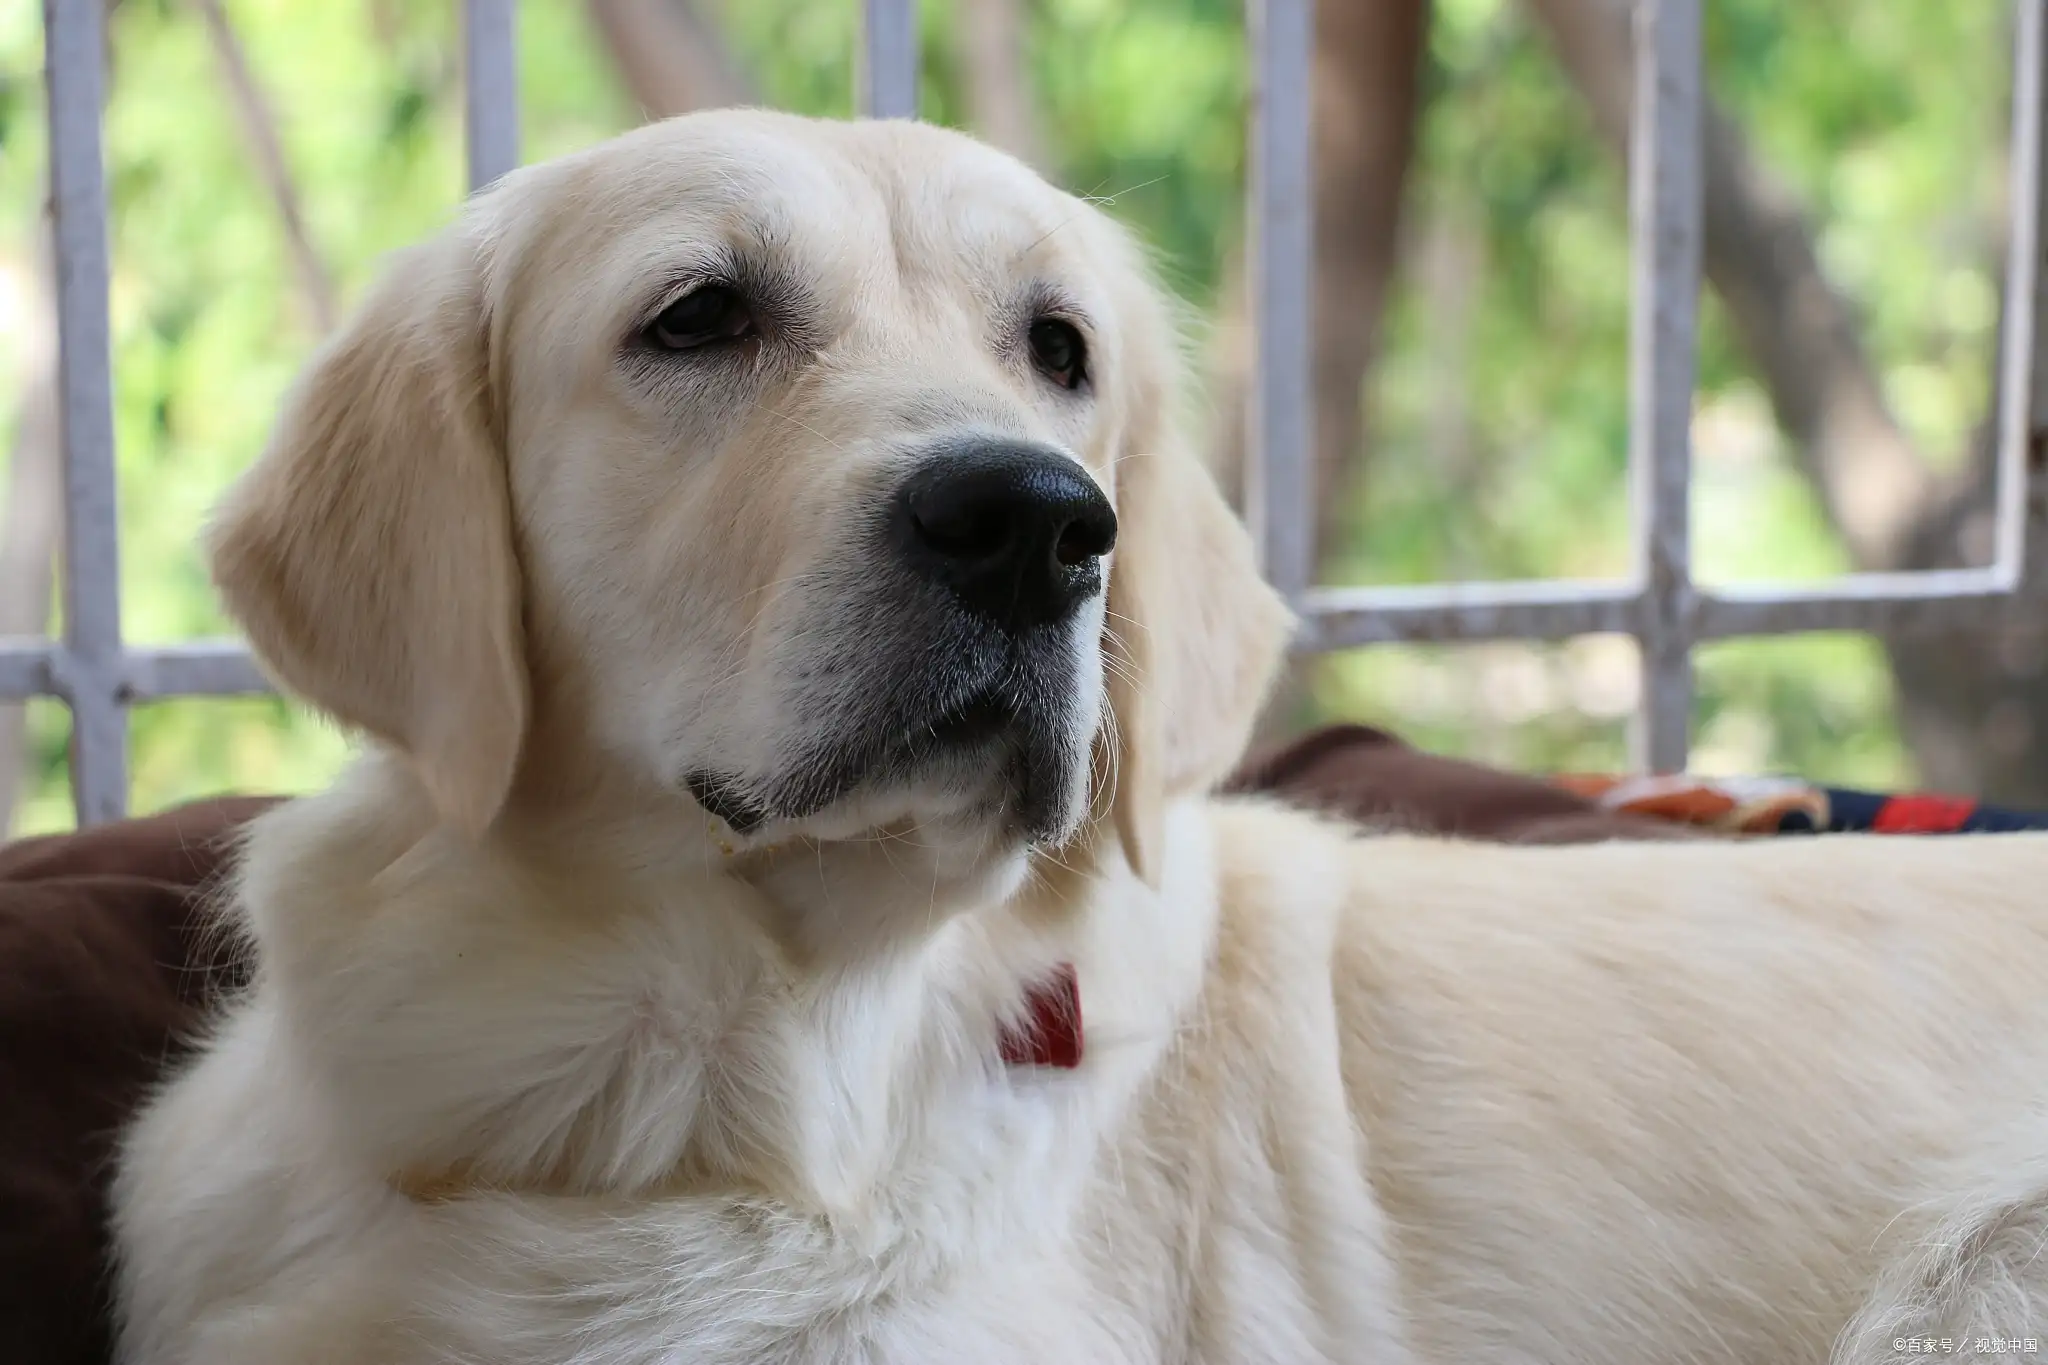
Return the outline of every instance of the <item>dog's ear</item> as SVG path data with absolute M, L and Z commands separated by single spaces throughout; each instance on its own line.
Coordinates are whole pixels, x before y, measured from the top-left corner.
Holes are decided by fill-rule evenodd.
M 488 826 L 507 797 L 524 736 L 529 702 L 502 426 L 492 394 L 483 264 L 475 240 L 459 228 L 399 256 L 350 321 L 317 355 L 291 395 L 268 448 L 230 491 L 208 530 L 207 549 L 214 583 L 267 669 L 287 688 L 344 724 L 381 739 L 407 754 L 441 818 L 475 835 Z
M 1126 419 L 1113 482 L 1119 532 L 1110 567 L 1105 636 L 1113 764 L 1110 815 L 1129 864 L 1142 878 L 1157 883 L 1164 808 L 1175 798 L 1207 790 L 1226 776 L 1241 755 L 1280 664 L 1294 622 L 1291 614 L 1258 573 L 1249 536 L 1182 435 L 1177 411 L 1183 363 L 1170 310 L 1150 282 L 1121 312 L 1136 319 L 1120 366 Z

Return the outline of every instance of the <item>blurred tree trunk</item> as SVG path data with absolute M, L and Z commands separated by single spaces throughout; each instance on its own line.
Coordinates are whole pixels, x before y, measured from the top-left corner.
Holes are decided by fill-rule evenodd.
M 1988 561 L 1995 439 L 1989 423 L 1980 431 L 1961 477 L 1938 476 L 1894 416 L 1861 341 L 1855 310 L 1828 282 L 1794 194 L 1757 162 L 1736 124 L 1710 102 L 1704 134 L 1705 271 L 1765 385 L 1796 458 L 1859 570 L 1917 570 Z M 2021 805 L 2048 806 L 2048 632 L 2034 628 L 1913 635 L 1885 641 L 1896 681 L 1901 728 L 1927 784 Z M 1528 0 L 1606 141 L 1625 157 L 1631 97 L 1631 35 L 1627 0 Z
M 1317 5 L 1313 83 L 1315 210 L 1313 389 L 1319 549 L 1332 544 L 1366 439 L 1362 391 L 1399 254 L 1402 211 L 1420 107 L 1422 61 L 1428 22 L 1428 0 L 1362 0 Z M 1246 265 L 1240 252 L 1227 268 L 1223 315 L 1217 326 L 1215 359 L 1219 382 L 1211 452 L 1216 475 L 1233 502 L 1241 504 L 1252 357 Z
M 1927 785 L 2021 806 L 2048 808 L 2048 633 L 2044 626 L 2024 623 L 1998 629 L 1927 633 L 1886 642 L 1897 685 L 1900 724 Z M 1992 551 L 1996 462 L 1996 421 L 1987 419 L 1976 433 L 1967 472 L 1918 518 L 1896 567 L 1915 570 L 1987 563 Z M 2041 476 L 2039 449 L 2030 455 L 2031 479 Z M 2027 535 L 2038 543 L 2042 522 L 2031 516 Z M 2027 584 L 2036 594 L 2048 587 L 2035 572 Z
M 977 135 L 1043 172 L 1050 170 L 1030 80 L 1029 55 L 1026 40 L 1027 17 L 1025 0 L 962 0 L 956 23 L 956 38 L 970 125 Z
M 1312 94 L 1315 186 L 1313 330 L 1313 456 L 1315 464 L 1318 560 L 1335 542 L 1369 443 L 1363 393 L 1400 252 L 1402 213 L 1420 111 L 1423 58 L 1429 18 L 1429 0 L 1327 0 L 1317 6 Z M 1239 251 L 1227 268 L 1214 351 L 1217 391 L 1209 454 L 1217 478 L 1233 504 L 1242 507 L 1252 360 L 1246 262 Z M 1307 661 L 1293 665 L 1265 712 L 1264 735 L 1284 732 L 1305 720 Z
M 586 10 L 609 55 L 645 117 L 660 119 L 702 108 L 750 104 L 758 100 L 751 81 L 734 58 L 720 31 L 693 0 L 587 0 Z

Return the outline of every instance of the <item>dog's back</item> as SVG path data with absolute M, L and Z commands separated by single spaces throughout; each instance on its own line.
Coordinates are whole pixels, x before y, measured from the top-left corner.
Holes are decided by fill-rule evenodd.
M 1889 1359 L 1925 1342 L 2048 1340 L 2048 1261 L 2038 1262 L 2048 1180 L 2048 837 L 2003 836 L 1978 840 L 1830 839 L 1723 847 L 1615 845 L 1576 849 L 1511 849 L 1390 838 L 1359 843 L 1353 859 L 1355 898 L 1336 975 L 1345 1029 L 1345 1072 L 1418 1348 L 1445 1361 L 1822 1361 L 1846 1326 L 1845 1360 Z

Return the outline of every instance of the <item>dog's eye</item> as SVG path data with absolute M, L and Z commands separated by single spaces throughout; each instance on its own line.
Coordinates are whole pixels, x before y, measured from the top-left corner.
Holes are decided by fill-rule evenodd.
M 1045 375 L 1063 388 L 1077 389 L 1087 380 L 1086 344 L 1080 333 L 1072 324 L 1058 318 L 1039 318 L 1029 328 L 1028 341 L 1034 363 Z
M 705 284 L 667 306 L 645 329 L 644 336 L 650 344 L 672 351 L 688 351 L 754 336 L 757 330 L 753 311 L 740 291 L 728 285 Z

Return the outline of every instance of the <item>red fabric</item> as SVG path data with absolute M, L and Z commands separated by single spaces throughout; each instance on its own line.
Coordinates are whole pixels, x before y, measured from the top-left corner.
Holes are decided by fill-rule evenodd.
M 1077 973 L 1072 964 L 1061 963 L 1049 980 L 1033 987 L 1026 999 L 1026 1018 L 1018 1027 L 1004 1029 L 1001 1039 L 1001 1056 L 1008 1065 L 1073 1069 L 1079 1066 L 1083 1049 L 1082 1018 Z
M 1977 803 L 1969 799 L 1931 795 L 1908 795 L 1891 798 L 1879 810 L 1871 826 L 1875 832 L 1897 834 L 1947 833 L 1957 830 L 1976 808 Z

